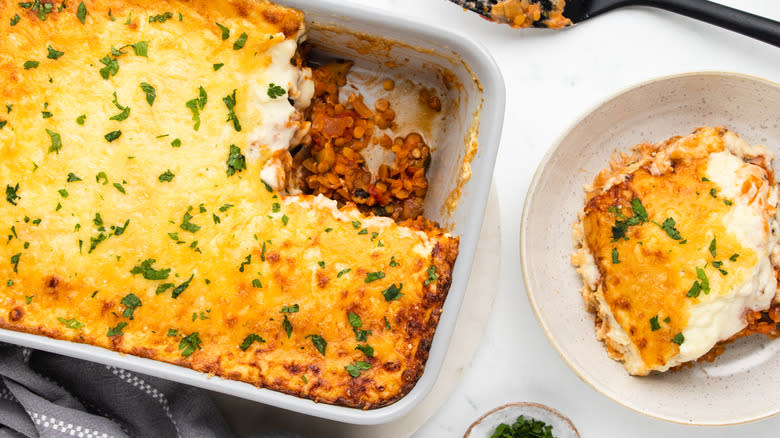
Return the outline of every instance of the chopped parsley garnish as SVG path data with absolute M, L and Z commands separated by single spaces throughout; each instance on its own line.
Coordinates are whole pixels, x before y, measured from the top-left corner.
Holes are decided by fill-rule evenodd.
M 219 211 L 224 213 L 226 211 L 232 207 L 233 207 L 233 204 L 223 204 L 219 209 Z
M 612 263 L 614 264 L 618 264 L 622 262 L 619 259 L 619 253 L 617 249 L 618 248 L 612 248 L 611 256 L 612 258 Z
M 17 253 L 11 257 L 10 262 L 13 267 L 13 271 L 14 273 L 18 273 L 18 265 L 20 260 L 21 254 L 22 253 Z
M 176 329 L 169 329 L 167 333 L 167 336 L 172 337 L 174 337 L 178 335 L 178 330 Z
M 426 281 L 423 284 L 428 285 L 436 281 L 438 277 L 436 273 L 436 268 L 434 265 L 430 265 L 427 271 L 427 275 L 428 277 Z
M 86 325 L 80 322 L 75 318 L 67 319 L 66 319 L 59 317 L 58 316 L 57 320 L 68 328 L 71 329 L 77 330 L 85 326 Z
M 73 172 L 69 173 L 67 178 L 67 182 L 75 182 L 82 181 L 81 178 L 80 178 L 73 173 L 71 173 Z
M 176 299 L 176 298 L 188 288 L 192 281 L 194 277 L 194 274 L 192 274 L 191 277 L 180 285 L 175 288 L 172 292 L 172 298 Z
M 173 13 L 171 12 L 167 12 L 158 15 L 150 16 L 148 20 L 149 23 L 153 23 L 157 22 L 159 23 L 163 23 L 172 18 L 173 18 Z
M 262 288 L 262 284 L 260 280 L 258 279 L 253 279 L 252 284 L 254 288 Z
M 58 192 L 62 198 L 66 198 L 70 195 L 69 194 L 66 189 L 59 189 Z
M 176 175 L 172 173 L 170 169 L 168 169 L 168 170 L 159 176 L 158 178 L 160 182 L 170 182 L 175 176 Z
M 18 195 L 19 187 L 18 182 L 15 186 L 7 185 L 5 193 L 6 193 L 6 201 L 13 205 L 17 205 L 17 201 L 22 198 Z
M 2 129 L 6 126 L 8 122 L 5 120 L 0 120 L 0 129 Z
M 244 272 L 246 266 L 251 264 L 251 254 L 250 254 L 248 255 L 247 255 L 243 262 L 240 265 L 239 272 Z
M 361 351 L 368 357 L 373 357 L 374 353 L 374 348 L 367 344 L 363 345 L 357 345 L 354 349 Z
M 705 272 L 703 269 L 696 267 L 697 276 L 701 282 L 701 287 L 702 291 L 706 294 L 709 294 L 710 290 L 709 282 Z
M 32 301 L 34 297 L 34 295 L 30 295 L 32 296 L 25 296 L 25 303 L 29 305 Z
M 34 12 L 36 12 L 39 19 L 46 22 L 47 15 L 53 11 L 54 3 L 50 3 L 44 2 L 40 0 L 35 0 L 31 2 L 22 2 L 18 4 L 21 8 L 29 9 Z M 61 6 L 60 9 L 61 12 Z
M 146 280 L 163 280 L 168 278 L 170 273 L 171 269 L 166 269 L 156 270 L 151 266 L 157 261 L 154 259 L 147 259 L 142 261 L 140 265 L 135 266 L 130 272 L 132 275 L 141 274 Z
M 736 262 L 738 257 L 739 257 L 739 254 L 736 253 L 729 257 L 729 261 Z
M 13 26 L 14 26 L 20 21 L 21 17 L 17 14 L 15 14 L 10 20 L 10 25 Z
M 77 9 L 77 14 L 76 14 L 79 21 L 83 24 L 85 23 L 85 19 L 87 14 L 87 10 L 85 5 L 83 1 L 81 1 Z
M 391 326 L 387 318 L 388 317 L 384 317 L 384 319 L 385 329 L 390 330 L 391 328 Z
M 279 212 L 281 208 L 281 206 L 278 202 L 274 202 L 272 205 L 272 212 L 275 213 Z
M 248 36 L 244 31 L 234 43 L 233 48 L 234 50 L 238 50 L 243 49 L 245 45 L 248 38 Z M 223 32 L 223 37 L 224 35 L 224 30 Z
M 385 273 L 381 271 L 376 271 L 378 272 L 370 272 L 366 274 L 366 277 L 364 281 L 366 283 L 370 283 L 377 280 L 381 279 L 385 277 Z
M 65 54 L 61 51 L 58 51 L 51 46 L 49 44 L 47 48 L 48 52 L 47 58 L 51 59 L 56 60 Z
M 233 144 L 231 144 L 230 147 L 229 155 L 226 162 L 227 166 L 227 176 L 231 176 L 246 169 L 246 158 L 241 152 L 240 148 Z
M 686 296 L 689 297 L 693 298 L 697 298 L 700 294 L 701 290 L 701 285 L 699 281 L 695 281 L 689 290 Z
M 651 331 L 656 331 L 660 329 L 661 328 L 658 320 L 658 316 L 657 315 L 653 317 L 649 319 L 651 320 L 650 321 Z
M 396 267 L 400 266 L 400 262 L 399 264 L 395 259 L 394 256 L 391 256 L 391 261 L 390 259 L 389 266 L 392 267 Z
M 125 194 L 126 194 L 126 191 L 122 184 L 118 183 L 113 183 L 113 185 L 120 193 Z
M 635 216 L 639 218 L 642 224 L 643 223 L 648 221 L 648 215 L 646 210 L 642 204 L 639 198 L 634 198 L 631 202 L 633 212 Z
M 101 171 L 96 176 L 96 182 L 101 183 L 104 185 L 108 184 L 108 179 L 106 173 Z
M 169 289 L 175 286 L 175 284 L 171 283 L 163 283 L 158 286 L 155 292 L 156 295 L 159 295 L 163 293 Z
M 285 313 L 283 323 L 282 321 L 283 328 L 288 338 L 289 339 L 293 330 L 293 327 L 286 314 Z
M 358 361 L 353 364 L 350 364 L 346 366 L 345 365 L 345 369 L 351 377 L 355 378 L 360 376 L 361 372 L 367 370 L 371 369 L 372 365 L 369 363 L 362 361 Z
M 552 432 L 552 426 L 531 417 L 527 418 L 522 415 L 520 415 L 511 426 L 503 422 L 497 426 L 490 436 L 490 438 L 555 438 Z
M 717 190 L 714 188 L 712 188 L 709 193 L 713 198 L 717 198 Z
M 37 61 L 27 60 L 23 65 L 24 68 L 27 69 L 33 69 L 38 67 L 39 66 L 39 62 Z
M 220 28 L 221 32 L 221 37 L 223 41 L 228 39 L 230 35 L 230 30 L 226 27 L 222 25 L 219 23 L 215 22 L 216 25 Z
M 50 136 L 51 144 L 48 150 L 48 154 L 53 152 L 58 153 L 62 148 L 62 143 L 61 138 L 59 133 L 46 129 L 46 133 Z
M 351 268 L 346 268 L 338 272 L 337 277 L 338 278 L 339 278 L 343 275 L 350 272 L 351 270 Z
M 98 60 L 105 66 L 99 70 L 100 75 L 104 80 L 108 80 L 110 76 L 115 76 L 119 70 L 119 64 L 116 58 L 113 59 L 111 55 L 107 55 Z M 117 53 L 121 56 L 121 51 Z
M 320 268 L 324 268 L 323 269 L 327 266 L 326 265 L 324 261 L 318 261 L 318 266 L 319 264 Z
M 204 88 L 201 85 L 199 88 L 199 97 L 190 100 L 185 103 L 186 107 L 190 109 L 192 113 L 192 121 L 195 122 L 193 128 L 196 131 L 198 131 L 201 123 L 200 118 L 200 111 L 204 109 L 207 102 L 207 94 Z
M 325 357 L 326 351 L 327 343 L 323 337 L 316 334 L 306 335 L 306 338 L 311 338 L 312 343 L 317 350 Z
M 713 255 L 711 256 L 716 257 L 716 246 L 717 248 L 716 238 L 713 238 L 709 245 L 709 252 Z
M 680 332 L 681 333 L 677 333 L 672 339 L 671 342 L 672 342 L 678 345 L 682 345 L 683 344 L 685 340 L 684 335 Z
M 87 115 L 83 114 L 78 117 L 77 116 L 76 123 L 79 125 L 83 125 L 85 124 L 86 116 Z
M 239 133 L 242 129 L 241 125 L 235 113 L 235 106 L 237 105 L 236 96 L 236 90 L 234 89 L 231 95 L 227 95 L 222 99 L 226 106 L 228 110 L 228 114 L 227 121 L 230 122 L 232 121 L 234 128 Z
M 143 306 L 141 301 L 135 294 L 131 293 L 122 298 L 123 299 L 119 302 L 126 307 L 122 314 L 122 316 L 133 320 L 133 316 L 134 312 L 137 308 Z
M 201 227 L 189 221 L 194 217 L 190 213 L 193 207 L 190 207 L 184 215 L 182 222 L 179 227 L 184 230 L 189 232 L 194 233 L 201 229 Z
M 153 86 L 146 82 L 141 82 L 140 87 L 145 94 L 146 95 L 146 99 L 149 105 L 152 106 L 156 98 L 156 91 Z
M 224 66 L 224 63 L 215 63 L 217 64 L 213 64 L 213 69 L 214 71 L 218 71 L 220 69 Z
M 724 199 L 723 201 L 725 205 L 730 206 L 734 203 L 733 202 L 727 199 Z
M 283 306 L 280 312 L 281 313 L 296 313 L 298 312 L 300 308 L 299 304 L 294 304 L 290 306 Z
M 400 299 L 404 294 L 400 292 L 402 290 L 403 284 L 399 283 L 398 287 L 397 285 L 393 284 L 382 292 L 387 302 L 395 300 Z
M 245 337 L 245 338 L 239 347 L 242 351 L 246 351 L 251 345 L 251 344 L 255 342 L 264 343 L 266 342 L 263 338 L 256 334 L 252 333 Z
M 140 41 L 130 45 L 132 48 L 136 56 L 148 57 L 148 46 L 149 42 L 147 41 Z
M 121 130 L 117 130 L 108 133 L 103 137 L 110 143 L 116 140 L 122 135 L 122 131 Z
M 270 82 L 267 93 L 270 98 L 275 99 L 282 96 L 286 93 L 285 89 L 280 86 Z
M 196 351 L 202 349 L 201 345 L 202 341 L 200 340 L 198 331 L 191 334 L 182 338 L 178 347 L 178 349 L 183 351 L 181 353 L 183 357 L 188 357 Z
M 283 215 L 281 219 L 282 222 L 285 227 L 288 224 L 289 218 L 288 216 L 284 215 Z
M 212 214 L 213 222 L 216 224 L 220 224 L 221 222 L 221 221 L 220 217 L 215 214 Z
M 667 234 L 671 238 L 675 240 L 683 240 L 679 232 L 675 227 L 676 223 L 673 218 L 669 217 L 662 223 L 661 227 Z
M 361 229 L 358 233 L 358 235 L 363 235 L 368 234 L 368 230 L 364 228 L 365 229 Z
M 113 99 L 112 103 L 122 112 L 118 114 L 109 118 L 109 120 L 122 121 L 126 120 L 130 114 L 130 108 L 126 106 L 122 106 L 118 101 L 117 93 L 115 91 L 113 94 Z M 109 140 L 107 136 L 106 139 Z
M 107 333 L 107 337 L 111 337 L 124 335 L 122 330 L 129 324 L 126 322 L 120 322 L 115 327 L 108 329 Z

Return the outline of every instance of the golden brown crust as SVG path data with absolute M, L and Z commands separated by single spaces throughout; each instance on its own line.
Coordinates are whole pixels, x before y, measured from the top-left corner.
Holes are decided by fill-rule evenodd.
M 0 0 L 0 31 L 14 37 L 0 39 L 0 120 L 8 123 L 0 132 L 0 184 L 19 184 L 20 198 L 0 201 L 3 230 L 16 236 L 0 248 L 0 327 L 92 345 L 191 368 L 195 370 L 326 403 L 368 409 L 383 407 L 407 395 L 422 374 L 450 282 L 459 241 L 423 218 L 400 226 L 389 219 L 363 215 L 353 206 L 335 209 L 335 202 L 309 196 L 283 196 L 266 188 L 260 179 L 264 161 L 251 158 L 249 133 L 262 122 L 246 96 L 269 89 L 250 80 L 275 60 L 263 53 L 297 37 L 303 16 L 296 11 L 259 1 L 85 1 L 87 12 L 83 25 L 76 12 L 77 3 L 47 14 L 46 21 L 14 2 Z M 196 129 L 188 100 L 198 96 L 199 87 L 209 94 Z M 119 62 L 119 71 L 102 79 L 100 59 L 108 53 Z M 237 94 L 235 113 L 244 130 L 226 121 L 228 96 Z M 236 144 L 246 162 L 236 170 L 225 161 Z M 158 91 L 153 106 L 138 85 L 150 81 Z M 148 56 L 134 54 L 130 44 L 148 40 Z M 53 141 L 45 129 L 62 136 L 61 150 L 47 150 Z M 347 367 L 360 362 L 371 365 L 353 378 Z M 362 318 L 362 341 L 351 321 L 351 312 Z M 234 43 L 244 31 L 249 35 L 245 48 L 236 51 Z M 132 109 L 124 120 L 110 119 L 124 105 Z M 46 57 L 48 44 L 65 53 L 58 59 Z M 230 28 L 229 38 L 223 39 L 215 21 Z M 105 133 L 122 129 L 122 137 L 110 142 Z M 27 59 L 38 59 L 40 67 L 23 68 Z M 148 19 L 170 11 L 164 23 Z M 186 48 L 205 56 L 182 56 Z M 21 18 L 15 27 L 8 24 L 17 12 Z M 373 355 L 355 348 L 371 345 Z M 112 56 L 111 46 L 125 51 Z M 133 308 L 131 295 L 142 303 Z M 83 112 L 87 123 L 75 121 Z
M 774 177 L 769 155 L 761 147 L 751 148 L 723 127 L 698 129 L 691 135 L 673 138 L 656 144 L 636 145 L 629 154 L 618 154 L 613 157 L 608 168 L 599 173 L 591 186 L 586 187 L 586 204 L 574 229 L 575 251 L 571 260 L 585 280 L 582 292 L 588 310 L 596 314 L 595 322 L 597 338 L 604 343 L 610 357 L 623 362 L 631 374 L 644 375 L 655 369 L 664 370 L 679 356 L 682 332 L 688 329 L 690 308 L 708 293 L 695 290 L 691 285 L 705 275 L 713 285 L 713 290 L 729 291 L 741 284 L 743 272 L 757 263 L 756 253 L 743 245 L 721 220 L 738 200 L 723 197 L 720 186 L 706 178 L 709 155 L 726 150 L 753 165 L 737 197 L 747 199 L 764 210 L 764 235 L 768 236 L 776 213 L 775 206 L 770 202 Z M 749 321 L 767 322 L 761 312 Z M 712 358 L 722 349 L 719 345 L 706 357 Z M 634 202 L 644 211 L 644 219 L 640 218 Z M 741 336 L 754 332 L 748 327 Z M 665 226 L 671 220 L 671 230 Z

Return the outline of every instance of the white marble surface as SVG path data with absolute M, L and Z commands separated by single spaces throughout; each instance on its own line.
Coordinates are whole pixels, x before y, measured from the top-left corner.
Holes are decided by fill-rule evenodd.
M 780 437 L 780 416 L 745 425 L 716 428 L 701 428 L 671 424 L 645 417 L 621 406 L 601 395 L 576 377 L 550 345 L 530 309 L 520 270 L 518 238 L 523 201 L 535 168 L 548 148 L 573 120 L 605 97 L 640 81 L 668 74 L 700 70 L 725 70 L 751 74 L 780 82 L 780 49 L 694 20 L 647 8 L 627 8 L 615 11 L 564 31 L 516 30 L 489 23 L 443 0 L 372 0 L 371 7 L 391 10 L 466 34 L 485 45 L 496 59 L 505 77 L 508 99 L 504 130 L 495 177 L 501 209 L 501 268 L 498 293 L 491 318 L 477 355 L 455 392 L 435 416 L 417 433 L 417 437 L 460 437 L 472 421 L 488 410 L 507 402 L 534 401 L 550 405 L 571 418 L 584 437 L 662 437 L 667 438 Z M 780 0 L 719 0 L 724 3 L 780 21 Z

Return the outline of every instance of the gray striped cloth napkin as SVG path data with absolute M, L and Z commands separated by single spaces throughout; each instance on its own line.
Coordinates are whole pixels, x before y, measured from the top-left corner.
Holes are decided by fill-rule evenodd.
M 184 385 L 124 370 L 118 368 L 0 343 L 0 438 L 9 437 L 59 438 L 64 437 L 97 438 L 151 437 L 233 437 L 231 431 L 205 391 Z

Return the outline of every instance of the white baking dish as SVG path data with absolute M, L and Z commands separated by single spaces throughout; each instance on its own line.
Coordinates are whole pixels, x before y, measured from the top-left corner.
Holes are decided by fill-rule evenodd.
M 482 47 L 463 36 L 422 23 L 408 20 L 401 15 L 390 15 L 368 8 L 351 6 L 348 10 L 340 2 L 328 0 L 282 0 L 278 2 L 304 11 L 309 28 L 309 39 L 316 47 L 315 56 L 347 58 L 356 62 L 354 70 L 357 75 L 407 79 L 441 91 L 443 100 L 454 103 L 456 111 L 436 125 L 429 139 L 434 147 L 433 158 L 429 171 L 430 187 L 425 208 L 427 217 L 449 227 L 454 234 L 461 236 L 460 251 L 454 270 L 452 283 L 431 348 L 424 374 L 409 394 L 390 406 L 368 411 L 323 404 L 238 382 L 215 377 L 174 365 L 110 351 L 102 348 L 0 329 L 0 340 L 119 367 L 323 418 L 358 424 L 378 424 L 391 421 L 408 413 L 428 392 L 436 379 L 448 346 L 468 280 L 491 181 L 504 115 L 505 91 L 503 80 L 495 63 Z M 449 197 L 461 185 L 463 160 L 473 139 L 478 141 L 478 150 L 471 163 L 472 177 L 463 187 L 456 209 L 445 208 Z M 448 80 L 449 90 L 444 85 L 447 72 L 452 73 Z M 402 114 L 405 108 L 395 105 L 396 112 Z M 396 63 L 392 69 L 387 62 Z

